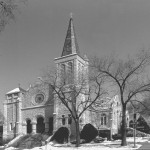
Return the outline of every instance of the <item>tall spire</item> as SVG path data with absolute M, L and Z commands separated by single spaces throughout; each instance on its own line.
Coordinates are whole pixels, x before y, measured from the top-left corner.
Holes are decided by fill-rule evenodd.
M 64 56 L 72 54 L 78 54 L 80 56 L 79 48 L 77 42 L 76 36 L 75 34 L 75 30 L 73 25 L 73 21 L 72 14 L 71 12 L 70 17 L 69 24 L 66 37 L 64 44 L 64 45 L 61 57 Z

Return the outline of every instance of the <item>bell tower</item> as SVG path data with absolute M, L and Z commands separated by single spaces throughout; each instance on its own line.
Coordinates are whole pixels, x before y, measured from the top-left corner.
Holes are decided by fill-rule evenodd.
M 72 14 L 69 21 L 69 23 L 68 28 L 62 52 L 61 57 L 55 58 L 54 63 L 55 61 L 57 72 L 58 78 L 57 82 L 61 83 L 64 85 L 75 84 L 77 85 L 81 83 L 84 76 L 87 80 L 88 78 L 88 60 L 86 56 L 82 57 L 81 53 L 80 53 L 74 28 Z M 58 101 L 57 97 L 55 100 L 54 109 L 55 119 L 54 130 L 57 130 L 62 124 L 62 118 L 64 118 L 68 119 L 69 112 L 65 106 L 59 106 L 57 102 Z M 84 100 L 86 96 L 84 95 L 81 96 Z M 88 88 L 88 84 L 87 82 L 87 86 Z M 80 101 L 80 100 L 81 99 L 77 100 Z M 85 120 L 87 119 L 82 119 Z M 66 122 L 68 122 L 67 120 Z M 83 122 L 84 124 L 84 121 Z
M 58 73 L 61 73 L 65 76 L 63 76 L 65 84 L 75 83 L 76 81 L 80 81 L 83 75 L 83 74 L 88 73 L 88 60 L 86 56 L 83 57 L 80 52 L 79 50 L 79 46 L 78 45 L 77 40 L 73 23 L 73 19 L 71 14 L 71 16 L 69 22 L 68 28 L 64 44 L 63 49 L 61 56 L 62 57 L 55 58 L 55 62 Z

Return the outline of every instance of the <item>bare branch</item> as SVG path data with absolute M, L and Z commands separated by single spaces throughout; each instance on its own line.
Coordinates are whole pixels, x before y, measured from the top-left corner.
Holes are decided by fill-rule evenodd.
M 4 29 L 7 24 L 10 24 L 8 23 L 12 20 L 15 21 L 16 17 L 16 13 L 18 10 L 18 8 L 20 4 L 20 2 L 23 3 L 27 0 L 18 0 L 20 1 L 12 0 L 0 0 L 0 32 Z

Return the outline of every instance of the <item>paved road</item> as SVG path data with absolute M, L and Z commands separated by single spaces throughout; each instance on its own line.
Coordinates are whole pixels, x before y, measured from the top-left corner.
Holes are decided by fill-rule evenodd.
M 143 145 L 138 149 L 141 150 L 150 150 L 150 143 L 146 142 L 140 142 L 142 143 L 138 142 L 137 144 Z M 131 143 L 133 144 L 133 142 L 128 142 Z
M 139 144 L 143 145 L 138 149 L 141 150 L 150 150 L 150 143 L 146 142 L 142 143 Z

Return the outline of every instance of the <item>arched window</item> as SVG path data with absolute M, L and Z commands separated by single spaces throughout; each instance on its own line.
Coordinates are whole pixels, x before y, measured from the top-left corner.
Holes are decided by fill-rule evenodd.
M 68 73 L 68 84 L 74 83 L 73 82 L 73 66 L 72 62 L 68 62 L 68 71 L 67 69 Z
M 65 64 L 61 64 L 61 82 L 63 85 L 66 84 L 66 71 Z
M 31 120 L 29 119 L 26 120 L 27 126 L 27 132 L 29 135 L 32 131 L 32 127 Z
M 68 114 L 68 124 L 72 125 L 71 124 L 72 122 L 72 118 L 71 114 Z
M 12 131 L 13 129 L 13 123 L 10 123 L 9 130 Z
M 66 125 L 65 124 L 66 118 L 65 120 L 65 115 L 62 115 L 62 125 Z
M 80 63 L 78 63 L 78 79 L 79 83 L 82 83 L 84 79 L 84 66 Z
M 81 82 L 81 65 L 82 64 L 78 63 L 78 81 Z
M 101 125 L 106 125 L 106 114 L 102 114 L 101 117 Z

